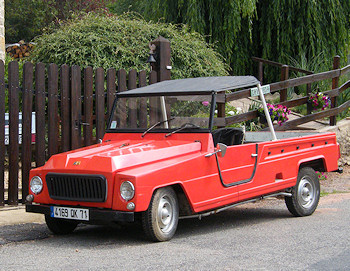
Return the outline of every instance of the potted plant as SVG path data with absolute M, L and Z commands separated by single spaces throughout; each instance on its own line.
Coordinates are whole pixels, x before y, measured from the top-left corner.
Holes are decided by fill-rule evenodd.
M 267 102 L 267 106 L 271 119 L 272 122 L 277 121 L 278 125 L 280 126 L 285 122 L 288 120 L 288 115 L 290 114 L 290 110 L 285 106 L 281 105 L 275 105 L 268 103 Z M 263 124 L 266 124 L 266 120 L 263 108 L 261 108 L 258 110 L 260 118 L 260 122 Z
M 314 110 L 320 110 L 318 109 L 324 110 L 330 107 L 331 103 L 331 99 L 325 94 L 321 92 L 317 92 L 315 93 L 311 93 L 307 102 L 311 104 Z

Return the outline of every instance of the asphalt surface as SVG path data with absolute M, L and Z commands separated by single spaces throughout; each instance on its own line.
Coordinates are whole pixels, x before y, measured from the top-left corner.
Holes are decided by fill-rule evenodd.
M 345 194 L 334 194 L 322 197 L 318 208 L 312 216 L 299 218 L 292 217 L 284 205 L 284 200 L 265 200 L 259 203 L 245 205 L 202 219 L 181 220 L 175 237 L 170 242 L 154 243 L 146 241 L 142 231 L 137 225 L 117 226 L 113 227 L 82 225 L 74 233 L 64 236 L 52 236 L 45 225 L 32 223 L 0 227 L 0 270 L 139 270 L 331 270 L 350 270 L 350 193 Z

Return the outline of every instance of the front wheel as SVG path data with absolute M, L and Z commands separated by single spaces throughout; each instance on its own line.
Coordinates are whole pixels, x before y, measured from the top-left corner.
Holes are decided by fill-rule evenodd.
M 294 216 L 307 216 L 312 214 L 316 209 L 319 201 L 320 195 L 320 186 L 318 177 L 316 173 L 312 168 L 308 167 L 303 167 L 305 168 L 300 169 L 296 185 L 292 189 L 292 197 L 285 197 L 285 201 L 288 209 Z
M 149 207 L 142 215 L 142 223 L 144 231 L 146 235 L 150 240 L 155 241 L 166 241 L 171 239 L 174 235 L 177 228 L 179 215 L 179 211 L 178 200 L 175 192 L 170 186 L 165 188 L 161 188 L 156 191 L 152 197 Z
M 49 215 L 45 215 L 45 220 L 47 225 L 51 232 L 57 235 L 61 235 L 68 234 L 74 231 L 78 224 L 78 223 L 79 222 L 62 219 L 50 217 Z

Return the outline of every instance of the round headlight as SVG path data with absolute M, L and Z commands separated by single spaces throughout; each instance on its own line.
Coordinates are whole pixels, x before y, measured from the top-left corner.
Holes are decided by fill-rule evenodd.
M 135 192 L 134 186 L 130 181 L 126 181 L 122 183 L 120 187 L 120 193 L 122 198 L 127 201 L 131 200 L 134 196 Z
M 30 183 L 30 187 L 31 191 L 35 194 L 39 194 L 42 190 L 43 188 L 43 184 L 42 180 L 39 176 L 35 176 L 31 179 Z

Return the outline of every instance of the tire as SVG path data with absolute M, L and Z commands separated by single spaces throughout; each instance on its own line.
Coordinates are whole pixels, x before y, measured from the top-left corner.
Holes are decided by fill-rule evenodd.
M 314 213 L 317 207 L 319 201 L 320 195 L 320 186 L 318 177 L 316 173 L 312 168 L 308 167 L 304 167 L 299 170 L 298 178 L 296 185 L 292 189 L 292 197 L 285 197 L 285 202 L 288 209 L 293 215 L 299 217 L 304 216 L 308 216 Z
M 179 209 L 178 200 L 175 192 L 171 187 L 167 187 L 158 189 L 153 195 L 148 209 L 142 213 L 142 223 L 143 229 L 148 239 L 155 241 L 167 241 L 171 239 L 174 235 L 176 231 L 178 223 L 179 213 Z
M 57 235 L 62 235 L 72 233 L 75 229 L 79 223 L 75 221 L 72 221 L 63 219 L 53 218 L 48 215 L 45 215 L 45 220 L 48 227 L 51 232 Z

